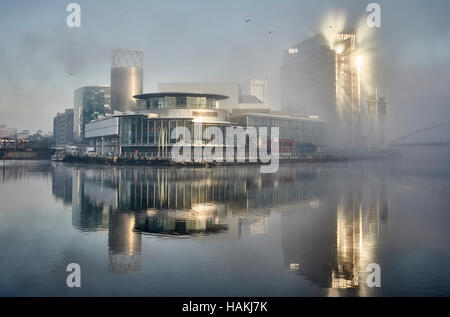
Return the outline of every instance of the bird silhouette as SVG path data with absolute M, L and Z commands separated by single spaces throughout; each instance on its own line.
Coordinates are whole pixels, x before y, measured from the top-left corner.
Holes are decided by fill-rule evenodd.
M 75 73 L 71 72 L 67 72 L 68 75 L 71 76 L 75 75 Z
M 273 33 L 274 32 L 276 31 L 273 30 L 269 30 L 268 33 L 269 35 Z
M 251 22 L 251 19 L 243 19 L 243 22 L 247 23 Z

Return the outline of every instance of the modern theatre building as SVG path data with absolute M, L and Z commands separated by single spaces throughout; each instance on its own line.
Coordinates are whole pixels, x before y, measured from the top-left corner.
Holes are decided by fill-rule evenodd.
M 171 138 L 171 133 L 175 127 L 184 127 L 190 130 L 193 145 L 205 147 L 211 141 L 202 138 L 205 129 L 212 126 L 217 127 L 221 130 L 225 143 L 226 127 L 254 127 L 260 132 L 259 128 L 267 128 L 269 139 L 271 128 L 279 127 L 279 134 L 274 141 L 279 142 L 280 152 L 286 154 L 318 152 L 325 142 L 324 122 L 316 118 L 269 111 L 262 113 L 257 109 L 239 109 L 239 113 L 228 114 L 228 110 L 219 108 L 219 100 L 227 100 L 228 96 L 217 94 L 172 92 L 160 92 L 133 96 L 138 100 L 138 107 L 136 112 L 117 112 L 98 117 L 85 125 L 85 138 L 95 150 L 98 155 L 109 155 L 131 157 L 170 157 L 172 147 L 178 140 Z M 194 125 L 200 123 L 203 131 L 194 131 Z M 252 142 L 250 138 L 246 138 L 246 148 Z
M 177 127 L 187 127 L 193 136 L 193 124 L 201 121 L 203 130 L 210 126 L 220 127 L 225 136 L 225 128 L 232 125 L 227 119 L 227 111 L 218 107 L 218 101 L 229 98 L 223 95 L 169 92 L 167 93 L 154 93 L 144 94 L 133 96 L 140 101 L 140 109 L 136 112 L 116 113 L 103 116 L 85 125 L 85 137 L 96 150 L 97 154 L 113 153 L 114 155 L 135 156 L 136 154 L 144 156 L 170 156 L 171 147 L 178 141 L 171 138 L 171 131 Z

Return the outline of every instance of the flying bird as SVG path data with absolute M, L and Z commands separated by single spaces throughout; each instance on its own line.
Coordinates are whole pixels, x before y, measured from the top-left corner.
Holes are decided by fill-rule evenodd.
M 276 31 L 273 30 L 269 30 L 268 33 L 269 35 L 273 33 L 274 32 Z
M 251 22 L 251 19 L 243 19 L 243 22 L 247 23 Z
M 71 76 L 75 75 L 75 73 L 71 72 L 67 72 L 68 75 Z

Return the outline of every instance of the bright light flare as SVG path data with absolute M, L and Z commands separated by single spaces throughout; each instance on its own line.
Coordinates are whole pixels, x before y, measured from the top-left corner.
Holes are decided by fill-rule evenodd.
M 363 64 L 363 60 L 361 56 L 359 55 L 357 55 L 355 61 L 357 68 L 358 68 L 358 72 L 360 72 L 362 64 Z

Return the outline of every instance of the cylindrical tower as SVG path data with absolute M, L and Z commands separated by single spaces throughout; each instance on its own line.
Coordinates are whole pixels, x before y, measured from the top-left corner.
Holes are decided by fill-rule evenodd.
M 137 110 L 137 101 L 132 96 L 143 93 L 143 52 L 138 50 L 120 49 L 114 49 L 112 53 L 111 84 L 111 110 L 124 112 Z

